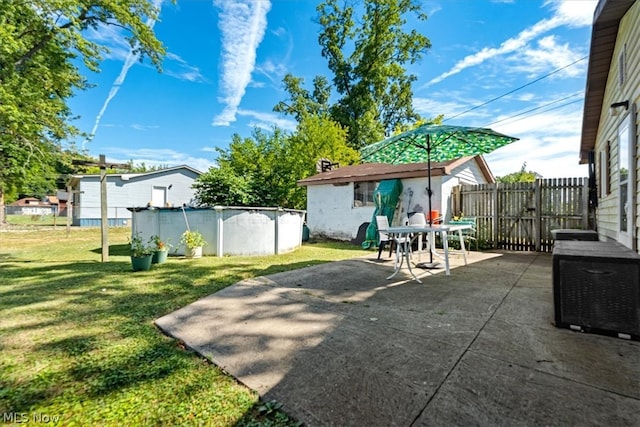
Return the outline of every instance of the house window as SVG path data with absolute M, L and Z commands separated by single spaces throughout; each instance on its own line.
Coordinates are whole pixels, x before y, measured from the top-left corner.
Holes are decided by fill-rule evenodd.
M 367 181 L 365 182 L 358 182 L 354 183 L 354 202 L 353 207 L 374 206 L 373 194 L 379 182 L 371 181 Z
M 600 195 L 602 199 L 610 194 L 610 152 L 609 148 L 611 142 L 607 141 L 604 149 L 600 153 Z
M 627 115 L 622 121 L 618 128 L 618 164 L 619 206 L 619 229 L 621 233 L 619 241 L 629 247 L 633 247 L 631 238 L 632 229 L 634 186 L 633 154 L 635 145 L 632 141 L 631 124 L 631 115 Z

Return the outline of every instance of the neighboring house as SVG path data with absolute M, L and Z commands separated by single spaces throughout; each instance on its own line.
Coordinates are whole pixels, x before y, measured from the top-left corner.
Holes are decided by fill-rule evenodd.
M 6 210 L 7 214 L 18 215 L 52 215 L 55 211 L 55 206 L 47 200 L 42 200 L 31 197 L 26 197 L 18 200 L 8 205 Z
M 107 174 L 107 214 L 110 226 L 127 225 L 131 217 L 131 212 L 126 208 L 135 207 L 152 206 L 161 207 L 180 206 L 190 203 L 194 197 L 195 192 L 192 188 L 192 184 L 202 173 L 188 166 L 183 165 L 166 169 L 143 173 Z M 101 204 L 100 175 L 74 175 L 68 184 L 71 191 L 73 225 L 84 226 L 99 226 L 101 222 Z
M 66 207 L 67 207 L 68 193 L 65 191 L 61 190 L 57 190 L 56 196 L 54 197 L 50 197 L 50 199 L 56 198 L 54 199 L 57 200 L 58 208 L 58 215 L 61 216 L 66 216 L 67 212 Z
M 343 240 L 350 240 L 356 237 L 361 224 L 371 222 L 375 207 L 372 195 L 377 185 L 381 180 L 392 179 L 402 179 L 402 192 L 396 212 L 396 220 L 415 212 L 428 212 L 428 192 L 427 163 L 421 163 L 397 165 L 370 163 L 342 167 L 321 173 L 299 181 L 298 185 L 307 187 L 307 224 L 311 235 L 328 237 Z M 444 218 L 451 218 L 451 189 L 460 184 L 494 183 L 495 179 L 483 157 L 477 156 L 439 163 L 432 163 L 432 210 L 437 210 Z
M 580 163 L 590 162 L 593 182 L 592 188 L 597 192 L 596 225 L 601 240 L 615 240 L 634 250 L 640 249 L 638 228 L 640 224 L 640 171 L 638 167 L 640 156 L 638 142 L 638 124 L 637 110 L 640 99 L 640 0 L 600 0 L 594 13 L 589 64 L 587 76 L 580 154 Z

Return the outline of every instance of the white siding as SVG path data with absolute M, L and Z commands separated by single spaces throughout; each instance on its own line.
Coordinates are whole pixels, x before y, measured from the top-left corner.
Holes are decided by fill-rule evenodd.
M 152 202 L 153 188 L 164 188 L 167 195 L 167 203 L 172 206 L 181 206 L 190 202 L 193 198 L 195 193 L 191 186 L 198 175 L 187 169 L 174 169 L 164 173 L 111 175 L 107 175 L 107 202 L 109 219 L 131 219 L 131 213 L 126 208 L 133 207 L 143 207 Z M 82 193 L 75 195 L 74 218 L 76 223 L 85 219 L 100 219 L 100 177 L 95 175 L 89 175 L 80 178 L 77 190 Z
M 353 207 L 354 187 L 352 182 L 346 185 L 336 186 L 330 184 L 307 186 L 307 225 L 312 236 L 323 236 L 343 240 L 349 240 L 356 237 L 359 226 L 365 222 L 370 222 L 375 208 L 374 206 Z
M 394 225 L 399 224 L 399 221 L 406 215 L 416 212 L 422 212 L 426 214 L 429 210 L 429 203 L 427 190 L 428 186 L 428 177 L 422 178 L 414 178 L 402 179 L 403 189 L 400 200 L 400 207 L 397 211 Z M 433 191 L 431 202 L 431 210 L 437 210 L 442 215 L 441 203 L 442 195 L 441 184 L 442 180 L 442 176 L 436 176 L 431 178 Z
M 353 182 L 348 184 L 335 186 L 331 184 L 319 185 L 312 185 L 307 187 L 307 225 L 312 236 L 323 236 L 343 240 L 350 240 L 356 237 L 359 228 L 362 223 L 371 222 L 375 206 L 353 207 Z M 432 210 L 437 210 L 446 219 L 450 218 L 451 203 L 450 198 L 452 188 L 461 183 L 485 183 L 486 179 L 475 160 L 471 160 L 454 169 L 450 175 L 432 177 Z M 428 176 L 423 177 L 402 179 L 403 189 L 392 225 L 399 224 L 403 217 L 413 212 L 422 212 L 426 214 L 429 209 L 428 194 Z
M 451 175 L 444 177 L 442 185 L 442 192 L 445 196 L 443 206 L 441 210 L 441 214 L 444 218 L 445 222 L 450 220 L 455 213 L 452 212 L 452 206 L 451 195 L 454 187 L 461 184 L 476 184 L 487 183 L 486 177 L 478 165 L 477 161 L 473 160 L 468 162 L 453 169 Z
M 460 184 L 477 184 L 486 183 L 487 181 L 484 174 L 478 165 L 477 161 L 473 160 L 465 163 L 453 169 L 450 176 L 457 178 Z
M 606 87 L 599 124 L 596 147 L 597 166 L 596 170 L 599 177 L 607 171 L 601 170 L 600 153 L 606 150 L 606 145 L 610 141 L 610 149 L 611 193 L 605 197 L 599 199 L 597 214 L 598 231 L 604 239 L 611 239 L 618 240 L 619 218 L 619 193 L 618 189 L 619 179 L 618 173 L 619 167 L 619 161 L 617 130 L 619 125 L 626 114 L 636 114 L 633 122 L 636 122 L 636 136 L 635 140 L 636 146 L 636 176 L 635 224 L 634 237 L 638 238 L 637 230 L 640 225 L 638 214 L 640 210 L 638 193 L 640 189 L 640 183 L 637 179 L 640 175 L 640 152 L 637 147 L 637 107 L 640 100 L 640 2 L 636 2 L 621 20 Z M 628 100 L 631 104 L 629 110 L 618 116 L 611 116 L 609 107 L 612 103 Z M 626 80 L 621 88 L 619 82 L 619 57 L 626 44 Z

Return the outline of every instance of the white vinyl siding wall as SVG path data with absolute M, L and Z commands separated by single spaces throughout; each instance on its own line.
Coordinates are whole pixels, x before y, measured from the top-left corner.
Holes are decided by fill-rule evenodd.
M 323 184 L 307 186 L 307 225 L 312 236 L 324 236 L 341 240 L 349 240 L 356 237 L 359 226 L 363 223 L 371 221 L 375 206 L 353 207 L 354 183 L 350 182 L 342 185 Z M 451 203 L 451 191 L 453 187 L 463 183 L 470 184 L 487 183 L 486 178 L 475 159 L 470 160 L 452 170 L 450 175 L 432 177 L 432 186 L 433 190 L 432 205 L 432 210 L 438 210 L 445 219 L 450 219 Z M 402 178 L 403 188 L 392 225 L 398 225 L 402 218 L 409 213 L 420 211 L 426 213 L 428 209 L 428 201 L 426 189 L 428 185 L 428 177 Z
M 635 204 L 635 229 L 633 233 L 637 242 L 640 223 L 638 212 L 640 212 L 639 198 L 640 184 L 640 152 L 637 145 L 637 107 L 640 100 L 640 2 L 635 2 L 622 19 L 620 23 L 616 44 L 612 59 L 603 102 L 595 150 L 599 161 L 602 152 L 606 151 L 607 141 L 610 141 L 609 161 L 610 169 L 610 193 L 605 197 L 600 198 L 597 212 L 598 232 L 607 239 L 619 240 L 619 172 L 618 127 L 627 114 L 636 114 L 633 118 L 635 136 L 631 143 L 636 143 Z M 609 108 L 612 103 L 629 100 L 630 105 L 629 110 L 624 112 L 617 116 L 612 116 Z M 620 63 L 619 58 L 624 48 L 626 52 L 626 69 L 624 84 L 620 87 Z M 598 161 L 597 169 L 598 176 L 602 177 L 601 162 Z M 601 188 L 598 194 L 602 194 Z
M 164 189 L 167 197 L 166 202 L 174 206 L 181 206 L 188 203 L 193 199 L 195 192 L 191 187 L 198 175 L 187 169 L 179 169 L 162 172 L 139 174 L 107 175 L 107 214 L 111 225 L 125 224 L 131 217 L 131 212 L 126 209 L 132 207 L 143 207 L 152 202 L 153 188 Z M 78 186 L 75 190 L 80 191 L 75 197 L 73 211 L 74 225 L 93 226 L 100 225 L 101 210 L 100 193 L 100 177 L 96 175 L 87 175 L 79 179 Z

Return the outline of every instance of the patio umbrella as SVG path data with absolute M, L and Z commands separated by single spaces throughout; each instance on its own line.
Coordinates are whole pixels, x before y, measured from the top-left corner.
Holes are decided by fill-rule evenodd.
M 431 162 L 442 162 L 468 156 L 472 156 L 489 153 L 518 139 L 484 128 L 443 125 L 423 125 L 364 147 L 360 150 L 362 162 L 373 163 L 400 164 L 426 162 L 428 166 L 428 186 L 427 190 L 429 206 L 429 218 L 431 218 L 432 203 Z

